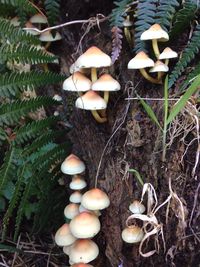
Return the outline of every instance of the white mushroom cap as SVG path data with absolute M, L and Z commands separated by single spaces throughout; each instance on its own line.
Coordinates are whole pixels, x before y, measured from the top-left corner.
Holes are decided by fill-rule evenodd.
M 62 38 L 59 32 L 55 32 L 57 33 L 53 36 L 51 32 L 50 31 L 46 31 L 46 32 L 41 33 L 39 39 L 41 40 L 39 41 L 46 42 L 51 42 L 61 40 Z
M 70 223 L 70 229 L 73 235 L 77 238 L 93 238 L 100 230 L 100 222 L 97 216 L 92 213 L 88 212 L 82 212 L 73 218 Z
M 76 203 L 80 203 L 82 198 L 82 194 L 78 191 L 75 191 L 75 192 L 71 194 L 69 200 L 71 201 L 69 202 Z
M 155 24 L 153 25 L 147 30 L 142 33 L 140 39 L 143 40 L 149 40 L 158 39 L 159 42 L 159 38 L 161 41 L 167 41 L 169 40 L 169 36 L 167 32 L 163 30 L 159 24 Z
M 116 91 L 120 90 L 120 85 L 118 81 L 112 78 L 112 76 L 108 74 L 103 74 L 99 79 L 92 84 L 92 90 L 97 91 Z
M 10 20 L 10 22 L 13 26 L 17 27 L 21 25 L 20 24 L 19 18 L 20 17 L 16 16 Z
M 153 67 L 154 65 L 154 61 L 148 57 L 148 55 L 144 52 L 142 51 L 138 53 L 134 58 L 129 61 L 128 65 L 128 69 L 140 69 L 148 67 Z
M 71 265 L 71 267 L 95 267 L 93 265 L 82 263 L 79 263 Z
M 123 26 L 125 27 L 129 27 L 133 26 L 133 22 L 128 19 L 125 19 L 123 22 Z
M 151 68 L 149 72 L 153 72 L 151 73 L 156 72 L 168 72 L 169 71 L 169 67 L 162 62 L 158 60 L 158 62 L 157 60 L 153 68 L 152 69 Z
M 98 210 L 91 210 L 87 209 L 82 205 L 80 203 L 79 210 L 80 213 L 85 212 L 91 212 L 97 216 L 99 216 L 97 217 L 101 216 L 101 212 Z
M 111 57 L 106 54 L 103 52 L 98 48 L 94 46 L 92 46 L 83 54 L 76 60 L 76 66 L 80 68 L 97 68 L 111 66 L 112 62 Z
M 62 97 L 60 95 L 56 94 L 53 96 L 53 99 L 58 101 L 62 101 Z
M 34 30 L 28 29 L 30 30 L 25 30 L 26 32 L 31 34 L 32 35 L 39 35 L 40 33 Z M 28 21 L 25 25 L 25 28 L 35 28 L 35 26 L 33 26 L 31 22 Z
M 72 244 L 76 241 L 77 238 L 73 236 L 70 230 L 69 226 L 70 225 L 66 223 L 62 225 L 57 231 L 55 235 L 55 241 L 58 246 L 68 246 Z
M 70 250 L 70 254 L 69 256 L 70 260 L 74 262 L 75 263 L 79 263 L 81 262 L 86 263 L 90 262 L 96 258 L 98 258 L 97 257 L 99 253 L 98 245 L 97 247 L 96 243 L 89 239 L 80 239 L 76 241 L 75 241 Z
M 105 193 L 101 190 L 97 188 L 94 188 L 84 193 L 82 197 L 81 204 L 86 208 L 90 210 L 101 210 L 106 208 L 110 205 L 110 201 L 106 193 Z
M 64 161 L 61 165 L 61 171 L 65 174 L 72 175 L 81 173 L 85 171 L 85 166 L 84 162 L 79 159 L 76 155 L 72 154 L 70 154 Z
M 75 105 L 78 108 L 86 110 L 97 110 L 106 109 L 107 104 L 106 103 L 104 99 L 95 92 L 91 90 L 90 90 L 87 92 L 82 96 L 81 96 L 76 100 Z
M 79 205 L 74 203 L 71 203 L 69 204 L 65 207 L 64 212 L 65 217 L 69 219 L 73 219 L 75 216 L 79 214 Z
M 46 17 L 40 13 L 38 13 L 34 15 L 30 18 L 29 22 L 30 21 L 32 23 L 34 23 L 47 24 L 48 22 Z
M 175 58 L 178 57 L 178 54 L 173 50 L 169 47 L 166 47 L 160 55 L 159 58 L 160 60 L 165 59 Z
M 140 202 L 138 200 L 134 200 L 132 203 L 132 204 L 129 205 L 129 209 L 132 213 L 136 214 L 140 214 L 144 213 L 146 209 L 144 205 Z
M 70 253 L 71 245 L 67 246 L 64 246 L 63 248 L 63 252 L 67 255 L 71 254 Z
M 63 86 L 63 90 L 70 91 L 76 91 L 76 92 L 80 91 L 84 92 L 90 90 L 92 83 L 89 79 L 79 72 L 76 72 L 73 74 L 68 78 L 64 81 Z
M 142 229 L 140 227 L 136 226 L 133 226 L 125 228 L 122 232 L 122 238 L 125 242 L 130 243 L 136 243 L 140 242 L 143 238 L 144 234 Z
M 82 179 L 79 175 L 75 175 L 72 179 L 72 180 L 69 186 L 71 188 L 69 189 L 76 190 L 81 190 L 87 186 L 87 185 L 84 179 Z

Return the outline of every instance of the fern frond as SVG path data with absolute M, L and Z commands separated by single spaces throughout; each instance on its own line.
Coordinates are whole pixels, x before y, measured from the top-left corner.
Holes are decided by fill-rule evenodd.
M 114 3 L 116 7 L 112 10 L 112 12 L 110 16 L 110 23 L 111 27 L 115 27 L 113 26 L 119 27 L 123 27 L 124 16 L 126 16 L 126 11 L 129 4 L 131 4 L 132 1 L 130 0 L 117 0 L 119 1 L 115 1 Z
M 146 44 L 145 42 L 140 40 L 140 37 L 142 33 L 155 23 L 156 13 L 156 9 L 157 0 L 142 0 L 138 2 L 136 14 L 135 31 L 135 46 L 134 50 L 136 53 L 140 51 L 145 51 L 147 52 L 146 48 Z
M 188 74 L 186 79 L 180 87 L 181 91 L 185 90 L 190 84 L 193 79 L 198 75 L 200 74 L 200 62 L 195 66 L 193 67 L 195 68 L 192 68 L 191 72 Z
M 44 85 L 52 84 L 64 81 L 65 77 L 62 75 L 55 73 L 51 72 L 47 72 L 31 71 L 31 72 L 24 73 L 26 72 L 21 73 L 17 72 L 6 73 L 2 75 L 0 75 L 0 96 L 4 96 L 8 97 L 10 96 L 14 96 L 20 91 L 22 91 L 27 88 L 27 85 L 31 90 L 32 89 L 39 86 Z
M 3 4 L 10 6 L 12 6 L 16 8 L 20 8 L 28 13 L 29 13 L 33 14 L 38 12 L 37 10 L 31 2 L 27 0 L 0 0 L 0 3 Z
M 0 62 L 12 61 L 16 61 L 18 63 L 26 64 L 31 64 L 52 63 L 58 58 L 49 54 L 43 50 L 38 48 L 39 47 L 31 46 L 30 46 L 26 44 L 11 45 L 5 44 L 0 47 Z
M 29 33 L 28 33 L 17 27 L 13 26 L 10 22 L 10 21 L 0 17 L 0 39 L 4 41 L 8 41 L 11 43 L 18 43 L 20 42 L 29 43 L 33 45 L 39 45 L 40 43 L 39 39 Z
M 197 1 L 191 0 L 185 0 L 183 6 L 183 8 L 179 10 L 176 14 L 174 23 L 169 34 L 171 40 L 176 37 L 179 36 L 180 36 L 181 33 L 185 31 L 185 30 L 195 18 L 197 10 L 198 10 Z
M 164 30 L 168 31 L 170 28 L 172 21 L 174 15 L 176 11 L 176 8 L 179 7 L 180 3 L 178 1 L 174 0 L 167 0 L 169 1 L 164 0 L 160 0 L 159 2 L 159 6 L 157 8 L 156 18 L 155 22 L 159 24 Z
M 44 2 L 45 10 L 47 15 L 48 21 L 50 25 L 55 25 L 59 17 L 60 11 L 60 0 L 45 0 Z
M 12 125 L 20 119 L 21 117 L 26 115 L 27 113 L 32 112 L 38 109 L 38 108 L 47 106 L 51 105 L 55 105 L 59 104 L 59 102 L 50 97 L 44 96 L 38 96 L 40 97 L 33 98 L 29 100 L 22 100 L 24 101 L 18 100 L 11 103 L 4 104 L 0 106 L 0 125 L 6 124 L 7 125 Z
M 183 52 L 182 56 L 176 65 L 169 77 L 169 88 L 172 86 L 185 69 L 188 65 L 195 57 L 198 52 L 199 52 L 200 46 L 200 41 L 199 43 L 200 37 L 200 25 L 197 25 L 196 29 L 194 32 L 190 42 L 187 46 Z
M 111 30 L 112 34 L 112 54 L 111 56 L 113 65 L 115 61 L 119 58 L 122 48 L 122 38 L 123 38 L 122 34 L 122 30 L 118 27 L 114 26 Z
M 55 117 L 51 117 L 37 121 L 34 121 L 23 126 L 16 132 L 16 137 L 14 141 L 12 142 L 15 144 L 23 144 L 29 140 L 36 137 L 42 133 L 46 129 L 54 124 L 58 119 L 58 118 L 54 116 Z

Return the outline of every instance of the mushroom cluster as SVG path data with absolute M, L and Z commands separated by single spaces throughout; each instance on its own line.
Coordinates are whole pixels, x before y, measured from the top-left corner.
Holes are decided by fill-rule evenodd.
M 71 266 L 78 267 L 82 267 L 86 266 L 91 267 L 93 266 L 86 264 L 92 261 L 97 257 L 99 253 L 99 249 L 95 242 L 90 239 L 99 233 L 101 227 L 99 217 L 101 215 L 100 210 L 104 209 L 108 207 L 110 203 L 110 201 L 106 193 L 97 188 L 94 188 L 88 191 L 83 194 L 79 191 L 86 187 L 86 181 L 82 177 L 85 170 L 85 165 L 78 157 L 71 153 L 64 161 L 61 166 L 61 170 L 64 174 L 73 175 L 72 180 L 70 184 L 70 189 L 75 190 L 69 197 L 70 204 L 67 205 L 64 210 L 64 215 L 68 223 L 63 224 L 57 231 L 55 235 L 55 241 L 57 245 L 63 247 L 63 252 L 69 256 L 69 262 Z
M 111 58 L 97 47 L 92 46 L 76 60 L 77 61 L 71 65 L 70 71 L 72 75 L 65 80 L 63 84 L 63 90 L 70 91 L 78 92 L 80 95 L 76 101 L 75 106 L 78 108 L 91 111 L 93 116 L 97 122 L 102 123 L 107 122 L 106 111 L 105 113 L 109 99 L 109 91 L 116 91 L 120 90 L 120 86 L 119 82 L 110 75 L 106 73 L 98 77 L 97 69 L 105 67 L 110 67 L 112 63 Z M 103 97 L 100 96 L 100 92 L 105 92 Z M 90 78 L 85 75 L 90 72 Z
M 144 41 L 149 40 L 151 40 L 154 53 L 157 61 L 154 64 L 154 61 L 150 58 L 148 56 L 144 51 L 140 51 L 140 52 L 136 54 L 136 56 L 129 61 L 128 65 L 128 69 L 139 69 L 144 78 L 153 83 L 157 84 L 161 84 L 163 75 L 166 71 L 167 73 L 169 69 L 168 67 L 169 59 L 175 58 L 178 56 L 177 53 L 170 48 L 168 47 L 165 48 L 161 54 L 159 50 L 158 42 L 165 42 L 169 40 L 169 36 L 167 32 L 163 30 L 159 24 L 154 24 L 147 30 L 142 33 L 140 39 Z M 146 70 L 146 68 L 148 68 L 151 67 L 150 71 L 148 72 L 153 73 L 157 73 L 157 77 L 155 78 L 150 75 L 149 74 Z M 164 63 L 160 60 L 165 60 L 165 62 Z

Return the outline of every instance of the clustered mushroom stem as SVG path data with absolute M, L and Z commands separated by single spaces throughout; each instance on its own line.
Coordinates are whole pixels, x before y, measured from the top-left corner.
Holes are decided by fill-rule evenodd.
M 93 83 L 97 80 L 97 72 L 96 68 L 91 68 L 91 79 Z
M 45 49 L 47 50 L 51 44 L 51 42 L 47 42 L 46 46 L 45 44 Z
M 109 91 L 104 91 L 104 99 L 107 104 L 108 104 L 109 98 Z
M 103 123 L 107 121 L 107 118 L 104 118 L 100 117 L 100 116 L 97 111 L 98 110 L 92 110 L 91 112 L 96 121 L 100 123 Z
M 168 65 L 169 63 L 169 59 L 165 59 L 165 65 L 169 66 Z
M 158 59 L 160 55 L 160 52 L 158 47 L 158 43 L 157 39 L 153 39 L 152 41 L 152 45 L 156 58 Z
M 142 74 L 144 78 L 153 83 L 157 84 L 161 84 L 161 81 L 160 81 L 156 79 L 155 79 L 148 74 L 144 68 L 142 69 L 140 69 L 140 73 Z
M 162 79 L 163 73 L 164 72 L 158 72 L 157 77 L 158 80 L 160 81 Z
M 124 27 L 124 34 L 130 46 L 131 44 L 132 46 L 132 39 L 130 31 L 128 27 Z

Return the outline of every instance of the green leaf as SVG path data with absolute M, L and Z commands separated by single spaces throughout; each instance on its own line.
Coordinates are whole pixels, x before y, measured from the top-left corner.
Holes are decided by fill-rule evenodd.
M 144 182 L 140 174 L 137 170 L 133 169 L 129 169 L 128 171 L 134 174 L 142 187 L 143 187 L 144 183 Z

